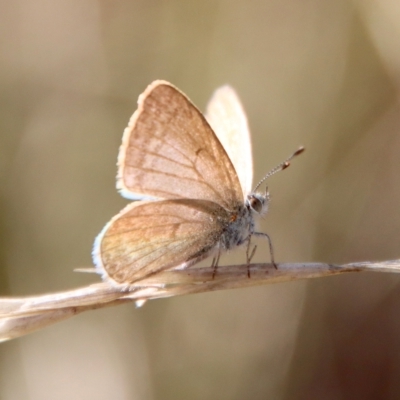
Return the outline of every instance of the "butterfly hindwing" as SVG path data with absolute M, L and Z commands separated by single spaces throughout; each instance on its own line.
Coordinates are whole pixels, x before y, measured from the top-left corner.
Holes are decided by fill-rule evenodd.
M 167 269 L 175 268 L 192 260 L 204 258 L 217 244 L 222 234 L 224 227 L 229 219 L 229 215 L 227 211 L 216 203 L 204 200 L 179 199 L 131 203 L 108 223 L 96 240 L 93 254 L 97 270 L 106 278 L 116 282 L 128 284 L 151 274 Z

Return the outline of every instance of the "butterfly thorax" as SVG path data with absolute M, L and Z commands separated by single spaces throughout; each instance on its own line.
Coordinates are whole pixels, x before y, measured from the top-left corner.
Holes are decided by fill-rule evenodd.
M 254 228 L 253 216 L 251 212 L 248 207 L 243 204 L 237 206 L 234 210 L 230 212 L 228 220 L 220 239 L 220 245 L 223 250 L 228 250 L 237 246 L 245 242 L 248 237 L 250 233 Z

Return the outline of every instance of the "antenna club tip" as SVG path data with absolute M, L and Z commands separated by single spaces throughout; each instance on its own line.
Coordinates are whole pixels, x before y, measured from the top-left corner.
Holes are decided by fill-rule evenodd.
M 296 156 L 304 152 L 305 151 L 305 147 L 304 146 L 300 146 L 298 149 L 298 150 L 295 151 L 294 156 Z
M 284 170 L 290 166 L 290 160 L 294 157 L 304 152 L 305 149 L 304 146 L 300 146 L 293 154 L 282 163 L 278 165 L 267 173 L 259 182 L 254 189 L 255 192 L 265 180 L 276 173 L 280 171 Z

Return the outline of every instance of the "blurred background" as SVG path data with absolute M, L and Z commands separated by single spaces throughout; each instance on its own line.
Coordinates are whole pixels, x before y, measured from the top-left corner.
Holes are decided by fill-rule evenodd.
M 98 276 L 75 273 L 74 268 L 91 266 L 91 243 L 106 222 L 127 203 L 115 190 L 116 161 L 123 130 L 136 107 L 137 97 L 153 79 L 166 79 L 182 89 L 202 111 L 215 88 L 227 83 L 236 88 L 246 109 L 252 134 L 256 181 L 301 144 L 308 149 L 288 170 L 273 177 L 268 183 L 272 198 L 270 210 L 261 228 L 272 236 L 277 261 L 322 261 L 332 263 L 400 258 L 400 213 L 400 107 L 398 97 L 400 82 L 400 3 L 391 0 L 371 1 L 320 0 L 208 1 L 107 0 L 13 1 L 0 0 L 0 296 L 15 296 L 39 294 L 75 288 L 99 281 Z M 153 301 L 138 310 L 129 305 L 86 313 L 35 333 L 0 345 L 0 399 L 15 399 L 392 399 L 400 397 L 400 276 L 366 273 Z M 221 263 L 244 263 L 243 248 L 221 259 Z M 259 251 L 257 261 L 269 260 L 268 252 Z

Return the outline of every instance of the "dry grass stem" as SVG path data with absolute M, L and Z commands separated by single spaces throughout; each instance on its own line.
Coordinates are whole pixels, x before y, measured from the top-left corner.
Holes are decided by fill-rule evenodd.
M 292 263 L 278 264 L 278 270 L 268 264 L 251 264 L 250 269 L 250 279 L 248 275 L 248 267 L 244 265 L 218 267 L 217 273 L 214 278 L 212 268 L 196 268 L 162 272 L 139 281 L 131 286 L 117 286 L 106 283 L 100 283 L 81 288 L 63 292 L 27 297 L 18 297 L 0 298 L 0 341 L 6 341 L 29 333 L 51 324 L 68 318 L 84 311 L 107 307 L 133 301 L 138 305 L 142 305 L 146 300 L 219 290 L 239 288 L 303 279 L 325 277 L 350 272 L 370 271 L 375 272 L 400 272 L 400 260 L 379 262 L 359 262 L 341 265 L 335 265 L 320 263 Z

